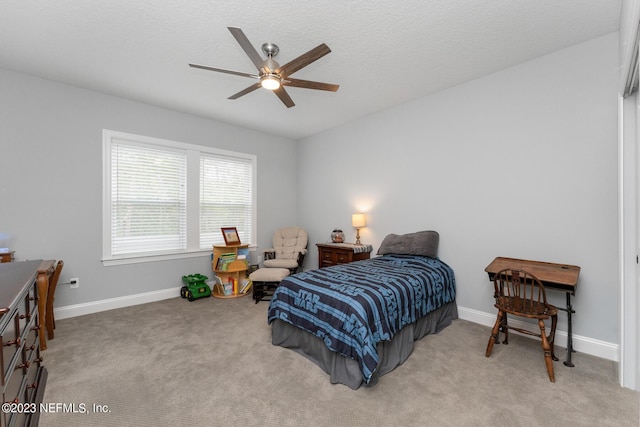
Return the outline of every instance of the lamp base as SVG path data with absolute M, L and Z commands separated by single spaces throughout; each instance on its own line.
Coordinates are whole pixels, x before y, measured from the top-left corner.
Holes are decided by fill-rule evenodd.
M 356 239 L 355 244 L 357 245 L 361 245 L 359 232 L 359 228 L 356 228 L 357 231 L 356 235 Z

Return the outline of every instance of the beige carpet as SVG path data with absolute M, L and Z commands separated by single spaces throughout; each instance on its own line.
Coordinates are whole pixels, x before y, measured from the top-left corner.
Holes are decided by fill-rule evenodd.
M 576 368 L 568 368 L 556 361 L 556 384 L 548 381 L 539 342 L 512 334 L 510 345 L 497 345 L 491 358 L 484 358 L 489 328 L 458 319 L 440 334 L 428 336 L 416 344 L 413 354 L 405 364 L 381 378 L 376 386 L 355 391 L 341 385 L 331 385 L 328 376 L 308 360 L 292 351 L 270 345 L 270 328 L 266 321 L 267 301 L 256 304 L 248 297 L 230 300 L 204 299 L 191 302 L 178 298 L 58 321 L 55 338 L 43 354 L 49 377 L 44 398 L 45 403 L 65 403 L 58 412 L 41 414 L 40 426 L 332 426 L 557 426 L 639 426 L 639 393 L 617 386 L 617 363 L 577 353 L 573 356 Z M 93 412 L 94 404 L 109 411 L 105 413 Z M 557 348 L 558 357 L 564 358 L 564 348 Z

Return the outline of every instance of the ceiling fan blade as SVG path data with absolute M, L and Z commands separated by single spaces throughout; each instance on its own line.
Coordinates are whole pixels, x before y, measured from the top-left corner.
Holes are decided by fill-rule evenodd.
M 264 65 L 264 61 L 260 55 L 254 47 L 240 28 L 232 27 L 228 27 L 229 30 L 238 42 L 242 48 L 251 60 L 258 70 L 262 72 Z
M 283 81 L 283 85 L 287 86 L 312 89 L 329 91 L 336 92 L 340 85 L 318 82 L 299 79 L 289 78 Z
M 323 43 L 318 46 L 303 54 L 293 60 L 282 66 L 279 69 L 275 70 L 275 73 L 284 75 L 285 77 L 295 72 L 317 60 L 331 52 L 330 48 L 325 44 Z
M 225 73 L 235 75 L 246 77 L 255 78 L 259 78 L 259 76 L 257 75 L 246 73 L 229 70 L 222 69 L 218 68 L 195 64 L 188 63 L 190 67 L 202 69 L 212 71 Z
M 288 108 L 295 106 L 295 104 L 289 95 L 286 91 L 283 86 L 281 86 L 273 91 L 278 97 L 287 107 Z
M 261 84 L 262 83 L 258 82 L 254 84 L 235 94 L 227 98 L 230 99 L 236 99 L 247 94 L 256 90 L 261 87 Z

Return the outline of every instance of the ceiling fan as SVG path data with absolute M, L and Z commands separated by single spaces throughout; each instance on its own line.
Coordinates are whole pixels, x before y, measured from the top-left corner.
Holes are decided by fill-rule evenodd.
M 219 72 L 258 79 L 258 82 L 231 96 L 227 99 L 236 99 L 249 93 L 261 87 L 273 91 L 284 104 L 289 108 L 295 105 L 283 86 L 321 90 L 337 92 L 339 85 L 318 82 L 291 78 L 290 75 L 331 52 L 328 46 L 323 43 L 294 59 L 281 67 L 273 58 L 280 52 L 278 46 L 272 43 L 263 43 L 262 50 L 267 57 L 264 61 L 240 28 L 227 27 L 258 70 L 258 74 L 245 73 L 189 63 L 190 67 Z

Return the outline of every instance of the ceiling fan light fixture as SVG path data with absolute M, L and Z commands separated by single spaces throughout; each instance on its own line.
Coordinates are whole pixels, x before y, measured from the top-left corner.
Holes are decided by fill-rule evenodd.
M 263 88 L 270 90 L 277 90 L 281 85 L 280 79 L 276 75 L 268 74 L 264 75 L 261 79 L 261 84 Z
M 339 85 L 325 83 L 292 78 L 290 76 L 294 73 L 321 58 L 331 52 L 328 46 L 323 43 L 297 57 L 281 67 L 273 58 L 278 54 L 279 48 L 273 43 L 263 43 L 262 50 L 267 59 L 263 59 L 241 29 L 236 27 L 227 27 L 240 46 L 256 68 L 258 73 L 253 74 L 189 63 L 189 66 L 202 69 L 250 78 L 259 80 L 248 87 L 232 95 L 227 99 L 237 99 L 260 88 L 264 88 L 273 92 L 288 109 L 296 105 L 286 91 L 284 86 L 337 92 Z

